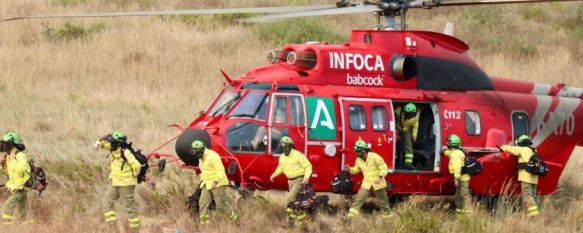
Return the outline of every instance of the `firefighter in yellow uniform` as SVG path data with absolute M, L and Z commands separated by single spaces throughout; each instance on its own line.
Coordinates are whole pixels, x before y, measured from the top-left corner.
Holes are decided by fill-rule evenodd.
M 454 199 L 456 207 L 456 216 L 460 217 L 466 215 L 468 212 L 470 197 L 469 185 L 470 179 L 470 175 L 466 174 L 462 174 L 462 168 L 465 164 L 465 156 L 464 152 L 460 150 L 461 144 L 461 139 L 457 135 L 453 134 L 448 137 L 447 141 L 447 145 L 448 149 L 443 153 L 449 157 L 449 163 L 448 165 L 449 171 L 453 176 L 456 189 L 455 195 Z
M 280 140 L 279 147 L 283 154 L 279 159 L 278 166 L 270 178 L 272 182 L 282 173 L 288 178 L 288 188 L 289 192 L 286 200 L 286 204 L 296 201 L 297 196 L 303 184 L 308 184 L 312 171 L 312 166 L 311 164 L 304 154 L 298 151 L 293 148 L 293 142 L 291 138 L 287 136 L 283 136 Z M 286 228 L 293 228 L 295 220 L 302 223 L 302 229 L 307 229 L 306 221 L 307 213 L 301 212 L 296 213 L 292 208 L 286 208 L 287 216 L 287 223 Z
M 199 174 L 201 181 L 200 185 L 201 191 L 199 214 L 199 223 L 202 225 L 206 225 L 210 223 L 209 208 L 212 200 L 211 193 L 215 199 L 218 211 L 225 215 L 227 215 L 231 221 L 237 221 L 238 217 L 235 211 L 228 206 L 228 201 L 226 191 L 228 184 L 228 180 L 223 163 L 222 163 L 219 155 L 211 149 L 207 149 L 204 143 L 199 140 L 195 140 L 191 145 L 192 153 L 199 161 L 199 166 L 201 173 Z
M 521 183 L 521 188 L 522 198 L 524 205 L 527 210 L 527 216 L 531 217 L 535 217 L 539 215 L 539 203 L 537 203 L 537 196 L 536 192 L 537 190 L 538 176 L 528 172 L 523 168 L 518 168 L 518 179 Z M 504 145 L 500 147 L 500 150 L 518 157 L 518 164 L 524 164 L 528 162 L 534 153 L 534 148 L 532 148 L 532 142 L 530 138 L 526 135 L 521 135 L 517 140 L 517 146 Z
M 4 204 L 2 217 L 3 221 L 3 224 L 11 224 L 14 217 L 14 209 L 18 207 L 20 211 L 21 217 L 24 223 L 29 223 L 32 221 L 28 217 L 28 210 L 27 191 L 30 189 L 25 185 L 30 177 L 31 169 L 28 163 L 27 156 L 22 152 L 25 148 L 19 135 L 11 131 L 9 131 L 4 134 L 0 143 L 0 153 L 7 153 L 2 158 L 0 162 L 2 169 L 8 176 L 8 181 L 5 186 L 11 194 Z
M 407 103 L 403 108 L 399 107 L 395 110 L 397 117 L 396 127 L 400 135 L 400 139 L 404 146 L 404 160 L 402 166 L 407 169 L 412 170 L 416 168 L 413 165 L 413 160 L 414 156 L 413 151 L 413 143 L 416 141 L 417 137 L 419 122 L 417 115 L 417 110 L 416 105 L 412 103 Z M 403 158 L 400 159 L 403 160 Z M 398 164 L 400 166 L 402 165 Z
M 388 173 L 388 168 L 382 157 L 375 153 L 370 151 L 366 142 L 362 140 L 355 141 L 354 150 L 357 155 L 355 166 L 353 167 L 346 165 L 344 169 L 348 171 L 353 175 L 363 172 L 363 179 L 362 184 L 350 209 L 347 217 L 352 218 L 360 214 L 359 213 L 360 209 L 372 191 L 380 203 L 383 219 L 389 219 L 392 215 L 386 190 L 387 184 L 385 177 Z
M 108 188 L 103 198 L 103 205 L 105 221 L 107 225 L 108 231 L 119 231 L 116 223 L 117 219 L 117 215 L 114 206 L 116 200 L 122 197 L 125 202 L 125 208 L 127 212 L 129 225 L 133 232 L 139 232 L 140 225 L 140 221 L 138 216 L 139 206 L 135 198 L 135 188 L 138 183 L 137 178 L 141 168 L 141 164 L 134 156 L 129 149 L 121 149 L 126 144 L 127 138 L 124 134 L 116 130 L 110 134 L 106 135 L 95 143 L 94 147 L 104 149 L 111 153 L 108 155 L 111 169 L 109 178 L 113 184 Z

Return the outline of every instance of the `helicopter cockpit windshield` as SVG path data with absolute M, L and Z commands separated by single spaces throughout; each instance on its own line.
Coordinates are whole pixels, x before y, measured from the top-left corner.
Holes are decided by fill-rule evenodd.
M 241 92 L 225 91 L 220 98 L 213 107 L 208 113 L 211 116 L 215 116 L 223 114 L 229 111 L 231 108 L 237 101 L 241 96 Z
M 250 118 L 264 121 L 266 118 L 267 105 L 268 101 L 268 97 L 267 93 L 261 92 L 251 92 L 246 95 L 232 112 L 228 116 L 229 118 L 233 117 L 244 118 Z

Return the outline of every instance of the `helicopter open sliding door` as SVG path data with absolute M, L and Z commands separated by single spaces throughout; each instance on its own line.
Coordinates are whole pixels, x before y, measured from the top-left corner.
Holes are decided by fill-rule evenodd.
M 393 118 L 392 105 L 391 101 L 386 99 L 358 98 L 342 97 L 338 99 L 340 100 L 343 134 L 343 146 L 342 165 L 348 165 L 353 166 L 356 159 L 356 155 L 352 148 L 355 141 L 361 139 L 368 142 L 370 150 L 382 156 L 392 173 L 393 170 L 393 158 L 395 146 L 394 139 L 395 126 Z

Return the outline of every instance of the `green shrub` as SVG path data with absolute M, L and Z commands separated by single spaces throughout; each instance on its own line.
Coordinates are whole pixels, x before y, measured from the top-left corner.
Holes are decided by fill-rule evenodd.
M 82 24 L 77 24 L 70 22 L 66 22 L 60 27 L 52 27 L 50 24 L 46 23 L 43 26 L 42 34 L 48 41 L 53 42 L 67 42 L 71 40 L 78 39 L 84 39 L 90 36 L 105 30 L 105 24 L 101 23 L 96 23 L 92 24 L 87 27 Z
M 304 43 L 310 41 L 324 41 L 332 43 L 338 43 L 346 40 L 346 39 L 337 34 L 332 32 L 322 20 L 296 19 L 289 20 L 276 22 L 255 24 L 253 28 L 255 32 L 261 40 L 266 41 L 273 42 L 277 44 L 296 43 Z

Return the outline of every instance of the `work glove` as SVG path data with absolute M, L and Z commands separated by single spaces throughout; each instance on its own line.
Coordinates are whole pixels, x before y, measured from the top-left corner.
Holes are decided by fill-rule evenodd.
M 100 140 L 98 140 L 93 144 L 93 148 L 95 149 L 99 149 L 100 144 L 101 144 Z
M 380 184 L 381 182 L 381 178 L 379 177 L 377 177 L 374 181 L 375 184 Z
M 343 170 L 345 171 L 349 171 L 350 170 L 350 166 L 346 165 L 345 165 Z
M 216 189 L 218 185 L 218 181 L 213 181 L 211 185 L 211 190 L 212 190 Z

